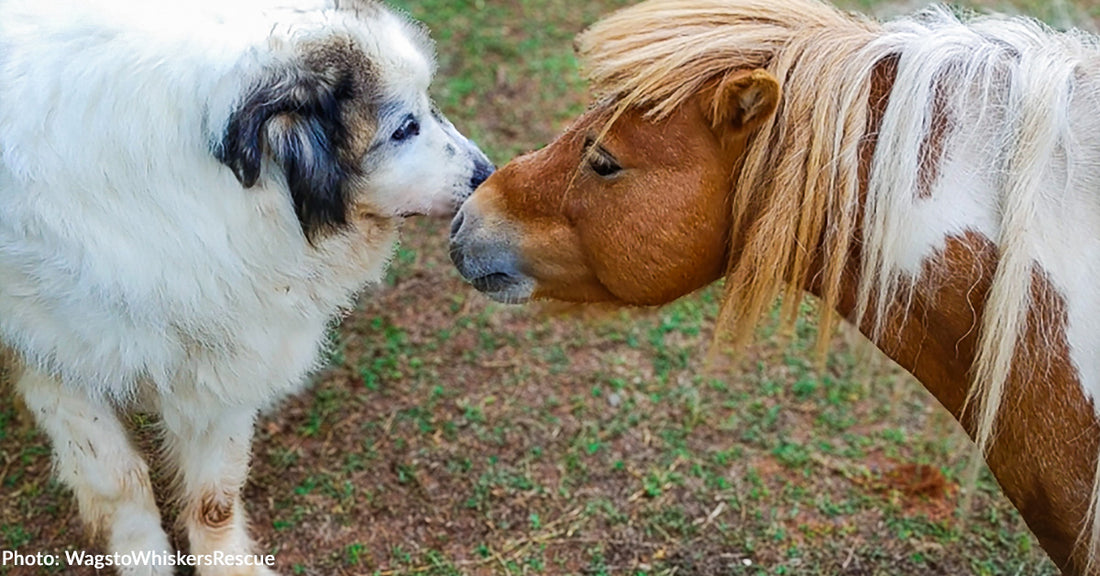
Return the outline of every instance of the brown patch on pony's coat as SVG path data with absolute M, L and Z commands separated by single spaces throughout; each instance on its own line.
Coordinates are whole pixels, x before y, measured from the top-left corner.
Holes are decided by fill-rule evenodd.
M 1100 429 L 1091 405 L 1077 381 L 1076 373 L 1070 362 L 1064 332 L 1066 318 L 1063 300 L 1040 271 L 1034 272 L 1032 294 L 1035 303 L 1029 313 L 1029 326 L 1048 326 L 1047 331 L 1029 330 L 1017 352 L 1019 360 L 1012 372 L 1002 413 L 996 442 L 990 445 L 987 461 L 1007 497 L 1011 500 L 1052 560 L 1067 574 L 1083 574 L 1087 562 L 1086 551 L 1074 546 L 1086 519 L 1096 455 L 1100 449 Z M 893 302 L 878 346 L 891 358 L 914 375 L 963 426 L 972 437 L 975 431 L 973 412 L 963 412 L 972 364 L 977 352 L 978 333 L 976 326 L 984 307 L 997 257 L 995 246 L 980 235 L 971 233 L 950 239 L 936 261 L 927 262 L 921 280 L 916 283 L 911 300 Z M 854 289 L 859 268 L 852 265 L 846 273 L 839 310 L 843 315 L 855 309 Z M 979 275 L 943 274 L 943 269 L 981 271 Z M 1019 366 L 1045 366 L 1043 373 L 1025 373 Z M 875 321 L 866 317 L 860 330 L 869 335 Z M 973 315 L 951 314 L 960 310 L 973 310 Z
M 945 149 L 945 141 L 950 123 L 950 119 L 946 104 L 946 93 L 947 87 L 941 82 L 936 83 L 930 131 L 926 139 L 922 142 L 919 155 L 920 161 L 919 180 L 917 186 L 917 193 L 920 198 L 931 198 L 932 189 L 939 177 L 940 167 Z

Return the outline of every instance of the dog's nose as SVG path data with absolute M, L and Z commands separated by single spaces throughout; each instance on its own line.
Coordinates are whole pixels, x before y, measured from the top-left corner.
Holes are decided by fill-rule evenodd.
M 496 168 L 486 159 L 482 159 L 478 158 L 475 163 L 475 168 L 470 181 L 470 189 L 471 191 L 475 190 L 486 180 L 492 175 Z

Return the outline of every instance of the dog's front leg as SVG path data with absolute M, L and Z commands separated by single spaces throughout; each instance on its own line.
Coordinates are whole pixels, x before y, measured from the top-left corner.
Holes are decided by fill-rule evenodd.
M 202 576 L 269 576 L 276 573 L 259 562 L 247 530 L 247 520 L 240 492 L 247 478 L 256 409 L 249 407 L 228 407 L 203 403 L 190 403 L 175 395 L 168 406 L 161 405 L 169 455 L 177 470 L 182 507 L 180 519 L 184 526 L 190 545 L 190 553 L 200 558 L 197 573 Z M 238 561 L 250 557 L 249 564 L 240 565 Z M 223 561 L 213 562 L 219 553 Z
M 131 554 L 171 554 L 171 549 L 153 496 L 147 465 L 133 447 L 113 407 L 91 398 L 80 390 L 62 385 L 54 379 L 32 370 L 26 370 L 16 380 L 16 387 L 41 428 L 45 430 L 52 442 L 58 477 L 75 493 L 81 518 L 94 537 L 104 540 L 108 553 L 126 556 L 130 561 L 116 569 L 123 576 L 171 576 L 172 568 L 164 563 L 136 560 Z

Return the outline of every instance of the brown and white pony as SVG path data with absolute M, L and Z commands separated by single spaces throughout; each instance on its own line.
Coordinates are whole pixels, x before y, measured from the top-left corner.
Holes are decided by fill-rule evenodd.
M 1032 20 L 959 16 L 941 7 L 883 25 L 811 0 L 654 0 L 617 12 L 580 36 L 577 47 L 598 102 L 548 147 L 516 159 L 491 177 L 464 206 L 452 225 L 452 260 L 472 285 L 505 303 L 538 299 L 647 305 L 666 303 L 724 276 L 727 293 L 720 321 L 735 345 L 747 341 L 763 311 L 782 293 L 790 319 L 803 290 L 823 299 L 822 338 L 844 316 L 923 383 L 982 445 L 993 473 L 1048 553 L 1066 574 L 1091 574 L 1100 534 L 1094 511 L 1100 427 L 1093 400 L 1100 389 L 1100 54 L 1097 39 L 1080 32 L 1057 33 Z

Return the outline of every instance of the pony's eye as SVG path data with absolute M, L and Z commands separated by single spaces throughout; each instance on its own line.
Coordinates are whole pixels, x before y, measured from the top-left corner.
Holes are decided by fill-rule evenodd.
M 608 155 L 598 152 L 590 156 L 589 165 L 595 173 L 602 177 L 609 177 L 621 171 L 621 166 L 612 158 Z
M 420 126 L 416 119 L 411 116 L 406 117 L 399 128 L 393 132 L 391 139 L 400 142 L 408 139 L 419 134 L 420 130 Z

